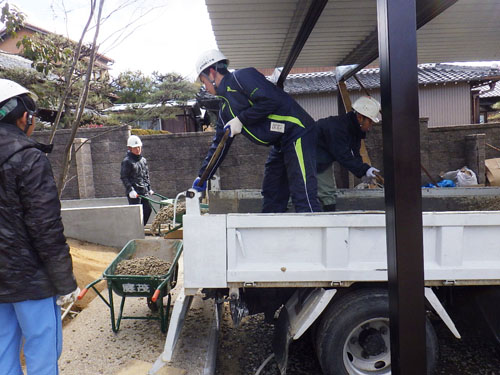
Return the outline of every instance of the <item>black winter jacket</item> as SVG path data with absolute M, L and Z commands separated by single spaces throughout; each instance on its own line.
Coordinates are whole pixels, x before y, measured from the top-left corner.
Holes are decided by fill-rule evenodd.
M 363 177 L 370 166 L 362 161 L 360 153 L 361 139 L 366 138 L 366 133 L 361 131 L 359 123 L 354 112 L 351 111 L 345 114 L 337 116 L 332 116 L 316 121 L 316 129 L 318 133 L 318 141 L 316 159 L 317 157 L 317 170 L 319 173 L 325 170 L 332 162 L 337 161 L 345 168 L 359 178 Z
M 37 300 L 71 293 L 77 286 L 72 270 L 72 261 L 63 231 L 60 202 L 50 164 L 44 153 L 49 151 L 46 146 L 29 139 L 17 126 L 0 122 L 0 303 L 10 303 L 28 300 Z
M 151 190 L 151 186 L 149 177 L 149 173 L 146 159 L 141 155 L 136 155 L 129 151 L 121 163 L 121 171 L 120 175 L 127 194 L 132 190 L 135 190 L 138 194 L 145 195 Z

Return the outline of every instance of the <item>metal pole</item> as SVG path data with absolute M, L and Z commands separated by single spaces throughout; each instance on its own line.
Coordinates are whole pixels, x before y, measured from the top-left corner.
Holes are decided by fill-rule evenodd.
M 416 12 L 415 0 L 377 0 L 377 11 L 383 127 L 383 136 L 388 263 L 389 296 L 392 375 L 421 375 L 426 373 L 425 312 L 421 195 L 419 121 L 417 69 Z

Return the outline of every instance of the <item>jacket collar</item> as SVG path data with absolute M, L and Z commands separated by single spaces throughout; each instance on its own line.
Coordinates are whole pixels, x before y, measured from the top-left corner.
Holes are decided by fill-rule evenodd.
M 363 132 L 360 127 L 361 125 L 358 120 L 355 111 L 351 111 L 347 113 L 347 115 L 350 121 L 350 127 L 351 131 L 355 134 L 357 138 L 364 139 L 366 138 L 366 132 Z
M 45 153 L 51 153 L 53 146 L 52 144 L 48 145 L 40 143 L 30 138 L 20 129 L 16 125 L 0 122 L 0 165 L 2 164 L 16 153 L 27 148 L 36 148 Z

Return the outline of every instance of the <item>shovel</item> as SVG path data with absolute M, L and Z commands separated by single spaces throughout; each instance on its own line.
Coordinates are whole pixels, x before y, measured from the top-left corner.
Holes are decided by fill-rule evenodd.
M 212 171 L 216 162 L 224 147 L 226 142 L 229 137 L 230 131 L 230 129 L 227 129 L 224 134 L 216 149 L 203 173 L 198 182 L 197 186 L 202 187 L 205 182 L 208 178 Z

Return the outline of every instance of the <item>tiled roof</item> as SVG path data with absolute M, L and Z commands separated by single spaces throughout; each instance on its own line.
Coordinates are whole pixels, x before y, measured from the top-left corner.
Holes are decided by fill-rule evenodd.
M 0 69 L 11 69 L 15 68 L 34 69 L 31 67 L 32 61 L 30 60 L 17 55 L 11 54 L 1 51 L 0 52 Z
M 482 87 L 480 91 L 480 95 L 478 95 L 482 98 L 499 97 L 500 97 L 500 82 L 496 82 L 494 89 L 490 91 L 488 86 Z
M 494 78 L 500 78 L 500 69 L 493 67 L 479 67 L 444 64 L 422 64 L 418 66 L 418 81 L 420 85 L 462 82 L 472 82 L 485 81 Z M 326 72 L 295 74 L 289 74 L 285 82 L 285 91 L 291 94 L 320 93 L 333 92 L 337 90 L 337 84 L 334 71 L 330 72 Z M 370 89 L 378 88 L 380 84 L 379 74 L 380 72 L 379 68 L 372 68 L 370 69 L 364 69 L 357 73 L 357 77 L 365 88 Z M 361 89 L 355 79 L 351 77 L 346 82 L 348 90 L 359 90 Z

